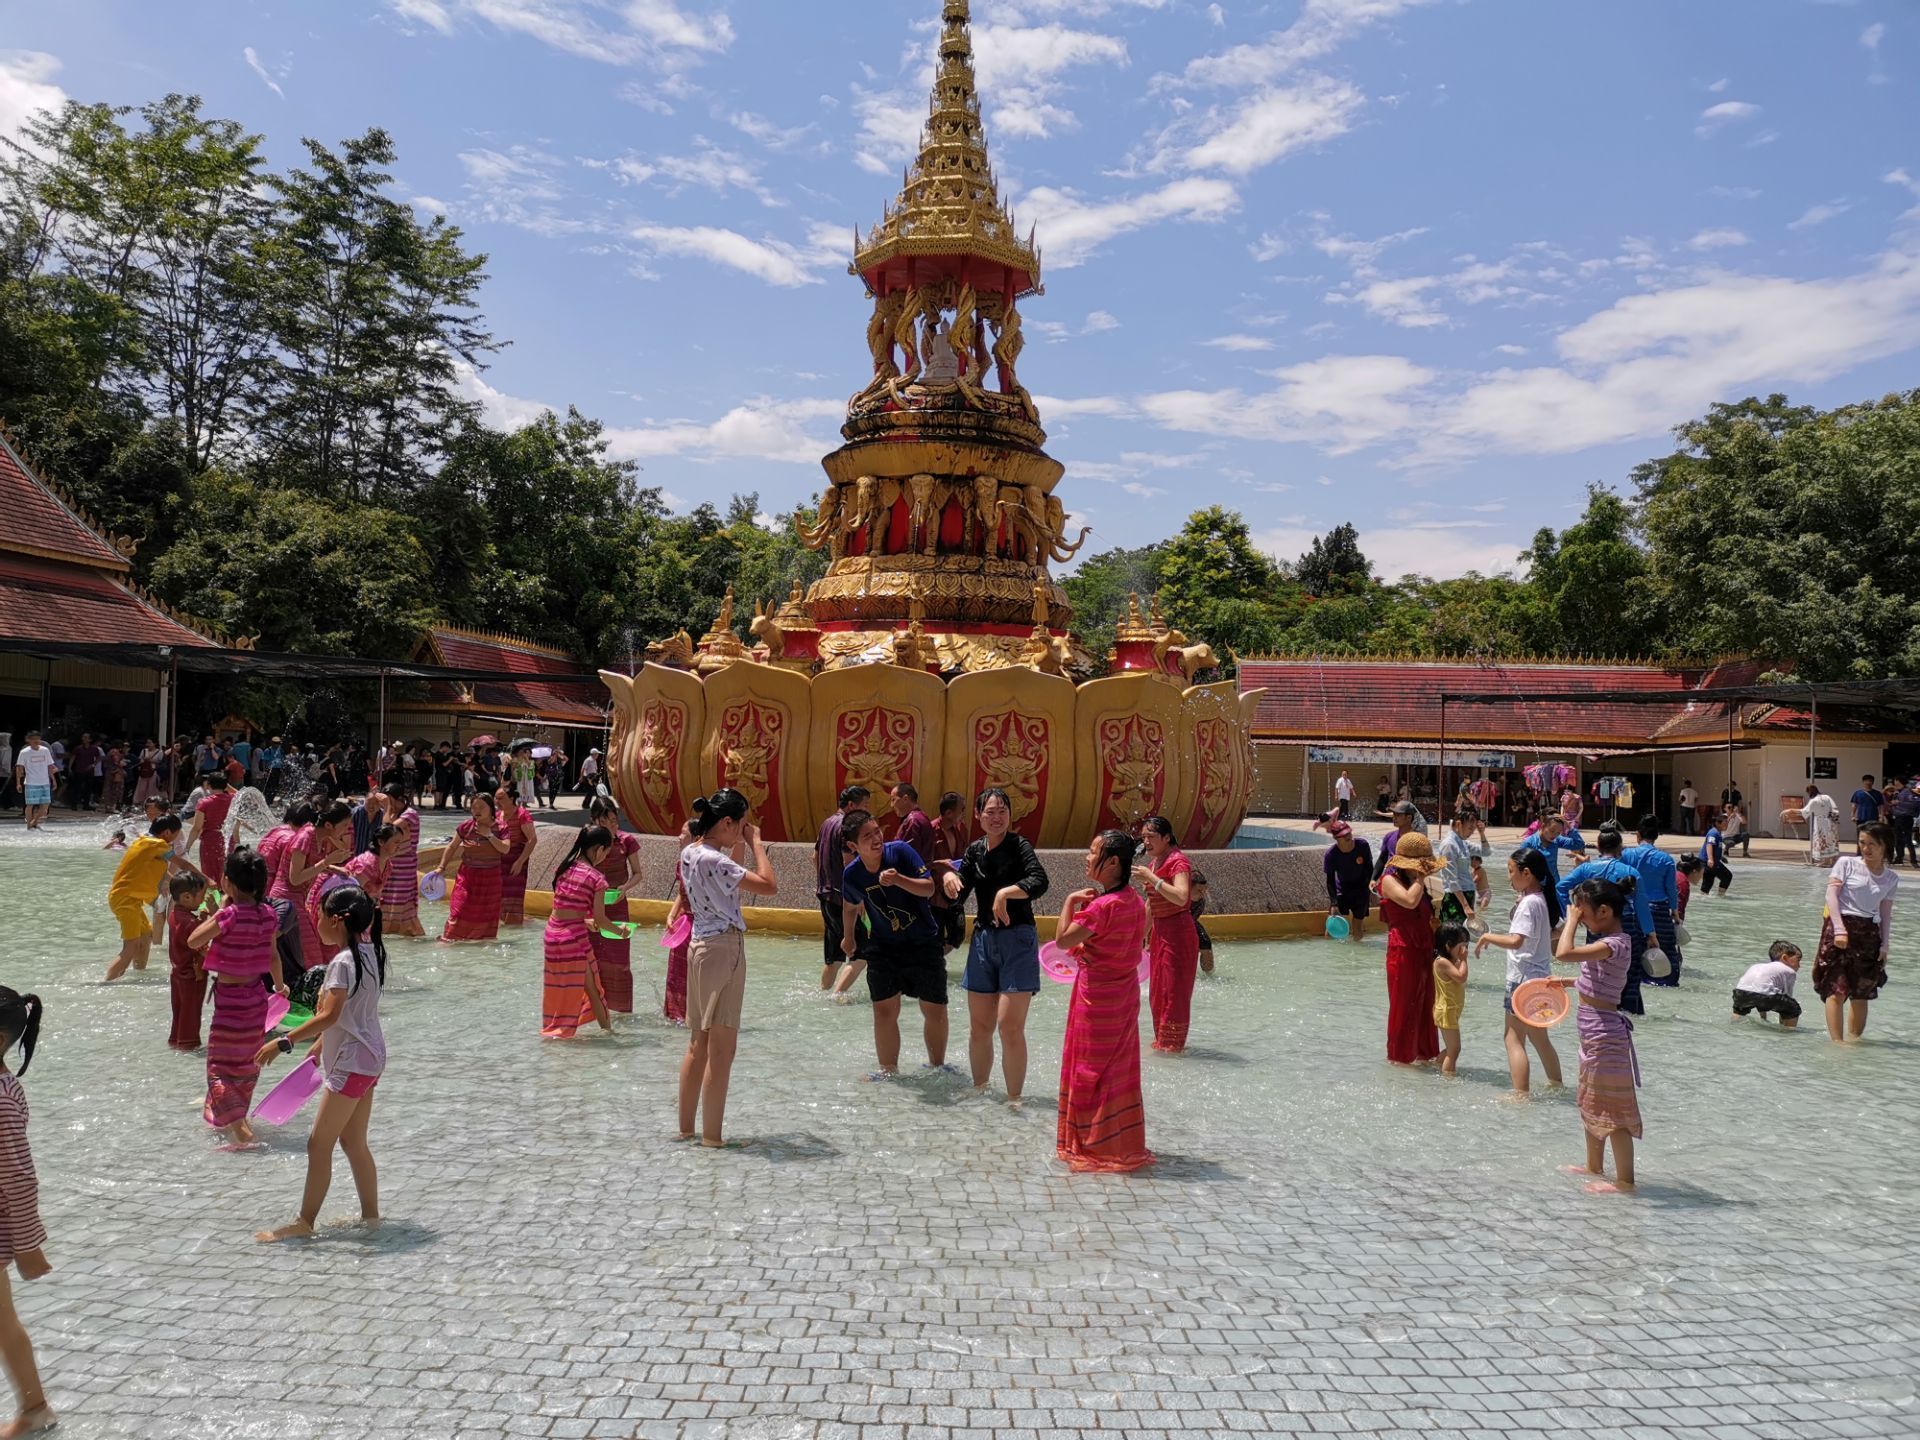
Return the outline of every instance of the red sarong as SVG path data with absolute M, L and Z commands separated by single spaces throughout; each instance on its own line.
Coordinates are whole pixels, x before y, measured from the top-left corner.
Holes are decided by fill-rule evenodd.
M 1133 1171 L 1155 1162 L 1146 1145 L 1140 1068 L 1138 955 L 1146 926 L 1145 907 L 1130 889 L 1097 897 L 1075 919 L 1093 935 L 1079 950 L 1080 968 L 1074 983 L 1063 1043 L 1056 1138 L 1058 1155 L 1077 1171 Z
M 269 991 L 255 978 L 243 983 L 216 984 L 213 1011 L 206 1051 L 207 1095 L 202 1114 L 207 1124 L 221 1129 L 246 1118 L 259 1076 L 257 1053 L 264 1042 Z
M 1172 1053 L 1183 1051 L 1188 1038 L 1192 998 L 1197 979 L 1199 955 L 1198 933 L 1191 911 L 1185 910 L 1152 919 L 1151 929 L 1149 994 L 1156 1050 Z
M 624 935 L 614 939 L 596 931 L 589 934 L 594 966 L 606 1005 L 611 1012 L 630 1014 L 633 1009 L 633 977 L 631 961 L 631 939 Z M 605 906 L 609 920 L 626 921 L 629 915 L 628 901 L 623 897 L 619 902 Z
M 593 954 L 586 922 L 549 920 L 545 926 L 541 1033 L 544 1038 L 572 1038 L 584 1019 L 592 1018 L 587 996 L 587 968 Z
M 1419 905 L 1411 910 L 1383 897 L 1379 911 L 1388 930 L 1386 973 L 1389 1001 L 1387 1029 L 1387 1055 L 1392 1063 L 1412 1064 L 1434 1059 L 1442 1053 L 1433 1019 L 1434 994 L 1433 969 L 1434 921 L 1431 900 L 1423 895 Z
M 502 870 L 500 864 L 483 864 L 465 859 L 458 869 L 450 898 L 448 920 L 443 932 L 443 939 L 462 941 L 497 939 L 501 916 Z

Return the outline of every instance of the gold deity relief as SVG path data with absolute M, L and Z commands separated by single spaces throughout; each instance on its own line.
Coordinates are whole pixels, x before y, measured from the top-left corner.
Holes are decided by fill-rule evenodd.
M 603 671 L 602 677 L 616 698 L 616 725 L 609 748 L 608 783 L 627 818 L 643 833 L 676 834 L 696 794 L 703 793 L 698 740 L 706 720 L 706 693 L 700 681 L 684 670 L 648 663 L 632 678 Z
M 923 669 L 869 664 L 824 671 L 811 681 L 810 814 L 823 815 L 835 808 L 840 790 L 853 783 L 867 786 L 882 805 L 886 791 L 904 779 L 937 796 L 946 728 L 946 685 Z
M 1136 672 L 1110 676 L 1081 685 L 1076 692 L 1074 735 L 1078 772 L 1072 833 L 1085 836 L 1113 826 L 1127 827 L 1156 812 L 1165 815 L 1178 827 L 1188 816 L 1192 803 L 1194 764 L 1191 726 L 1184 714 L 1180 692 L 1150 674 Z
M 1076 843 L 1070 828 L 1076 761 L 1073 733 L 1075 722 L 1075 686 L 1067 679 L 1017 667 L 973 671 L 957 676 L 948 687 L 946 774 L 950 786 L 966 791 L 970 800 L 989 784 L 1006 789 L 1013 803 L 1016 828 L 1035 845 L 1051 847 Z
M 710 788 L 725 784 L 741 790 L 753 806 L 758 822 L 770 840 L 805 840 L 813 835 L 806 773 L 808 741 L 812 723 L 812 701 L 808 677 L 777 665 L 746 664 L 733 666 L 710 677 L 705 683 L 706 705 L 711 727 L 702 747 L 703 782 Z

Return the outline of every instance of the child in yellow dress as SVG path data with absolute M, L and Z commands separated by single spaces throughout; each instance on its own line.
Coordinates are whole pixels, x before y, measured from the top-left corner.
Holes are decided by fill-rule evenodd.
M 1454 1076 L 1461 1048 L 1460 1021 L 1464 1006 L 1471 936 L 1463 925 L 1447 924 L 1439 927 L 1435 935 L 1435 954 L 1433 965 L 1435 992 L 1433 1018 L 1442 1043 L 1441 1074 Z

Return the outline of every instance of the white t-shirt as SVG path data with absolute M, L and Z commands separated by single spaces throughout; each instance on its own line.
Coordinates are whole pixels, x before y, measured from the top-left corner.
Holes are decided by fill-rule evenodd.
M 1527 980 L 1549 977 L 1552 969 L 1551 956 L 1552 939 L 1550 915 L 1544 896 L 1538 892 L 1519 897 L 1509 922 L 1509 932 L 1523 937 L 1523 945 L 1507 952 L 1507 984 L 1511 986 Z
M 1678 798 L 1680 805 L 1685 808 L 1693 808 L 1698 802 L 1698 792 L 1689 787 L 1682 790 Z
M 1344 800 L 1352 800 L 1354 793 L 1354 787 L 1350 779 L 1343 775 L 1336 780 L 1335 791 L 1337 797 Z
M 1891 864 L 1885 865 L 1877 877 L 1871 872 L 1863 859 L 1857 856 L 1845 856 L 1835 861 L 1830 874 L 1830 882 L 1840 882 L 1840 909 L 1841 913 L 1879 921 L 1883 902 L 1890 901 L 1899 884 L 1899 875 Z
M 384 1069 L 386 1051 L 379 1016 L 381 985 L 377 962 L 369 944 L 364 950 L 362 972 L 356 989 L 353 953 L 343 948 L 329 961 L 323 983 L 325 989 L 347 991 L 336 1023 L 322 1034 L 321 1067 L 329 1090 L 339 1090 L 350 1075 L 380 1076 Z
M 50 785 L 55 762 L 53 752 L 44 746 L 24 747 L 18 754 L 16 764 L 25 771 L 25 784 L 39 786 Z
M 1755 994 L 1791 996 L 1798 973 L 1794 968 L 1782 962 L 1766 961 L 1749 967 L 1736 983 L 1735 990 Z
M 692 922 L 692 939 L 709 939 L 733 929 L 746 930 L 740 906 L 739 885 L 747 870 L 722 851 L 697 841 L 682 849 L 678 866 L 678 875 L 687 895 Z

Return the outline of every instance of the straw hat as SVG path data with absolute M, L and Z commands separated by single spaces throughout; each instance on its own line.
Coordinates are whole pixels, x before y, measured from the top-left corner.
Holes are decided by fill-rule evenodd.
M 1394 853 L 1386 862 L 1387 866 L 1423 876 L 1431 875 L 1444 868 L 1446 863 L 1435 856 L 1429 839 L 1415 832 L 1407 832 L 1398 839 Z

